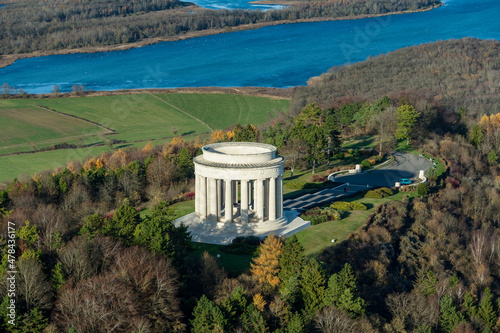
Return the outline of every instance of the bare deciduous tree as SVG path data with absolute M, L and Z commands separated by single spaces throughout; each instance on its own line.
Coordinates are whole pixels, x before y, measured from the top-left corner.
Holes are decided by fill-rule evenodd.
M 19 282 L 18 289 L 21 298 L 25 301 L 27 309 L 29 310 L 35 307 L 42 309 L 49 309 L 52 305 L 53 290 L 45 274 L 43 273 L 41 264 L 36 259 L 26 258 L 22 258 L 18 263 Z
M 358 329 L 355 321 L 349 317 L 348 313 L 341 312 L 333 307 L 327 307 L 320 312 L 314 319 L 314 324 L 319 331 L 323 333 L 329 333 L 333 332 L 340 333 L 358 333 Z

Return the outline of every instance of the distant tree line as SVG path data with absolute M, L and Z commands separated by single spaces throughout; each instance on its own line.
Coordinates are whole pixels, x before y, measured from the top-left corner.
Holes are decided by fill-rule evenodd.
M 181 9 L 189 4 L 178 0 L 96 1 L 50 0 L 45 1 L 23 0 L 5 6 L 0 12 L 0 54 L 25 53 L 40 50 L 55 50 L 128 43 L 142 40 L 146 38 L 183 35 L 188 32 L 239 26 L 245 24 L 314 18 L 317 17 L 332 18 L 385 13 L 426 8 L 438 4 L 441 0 L 400 0 L 396 1 L 380 0 L 319 1 L 319 2 L 306 1 L 291 5 L 284 9 L 263 11 L 255 10 L 197 10 L 191 13 Z

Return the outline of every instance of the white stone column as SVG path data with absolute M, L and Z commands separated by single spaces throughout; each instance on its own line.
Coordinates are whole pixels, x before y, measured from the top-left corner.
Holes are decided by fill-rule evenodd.
M 233 199 L 233 203 L 238 203 L 238 180 L 233 180 L 232 183 L 232 189 Z
M 221 190 L 222 180 L 220 179 L 216 179 L 216 186 L 217 204 L 217 221 L 219 221 L 221 217 L 222 211 L 222 189 Z
M 258 211 L 257 210 L 256 208 L 257 202 L 257 180 L 253 180 L 253 205 L 252 207 L 254 212 Z
M 248 195 L 249 207 L 249 211 L 250 209 L 254 210 L 255 203 L 253 202 L 252 187 L 253 185 L 251 180 L 249 180 L 248 183 Z
M 233 211 L 232 198 L 233 198 L 232 191 L 232 181 L 230 180 L 226 180 L 224 181 L 225 187 L 225 212 L 224 221 L 227 222 L 232 222 L 233 215 Z
M 200 214 L 200 201 L 201 203 L 200 196 L 200 184 L 199 175 L 195 175 L 195 212 L 198 217 Z
M 264 180 L 259 178 L 256 182 L 256 193 L 257 191 L 256 198 L 256 213 L 258 220 L 258 222 L 263 222 L 264 220 Z
M 208 185 L 209 191 L 209 210 L 210 218 L 212 221 L 216 221 L 217 217 L 217 190 L 216 188 L 217 184 L 216 179 L 212 178 L 209 178 L 209 187 Z
M 277 214 L 277 218 L 282 218 L 283 216 L 283 175 L 279 175 L 277 179 L 278 180 L 277 189 L 277 201 L 278 205 Z
M 276 220 L 276 178 L 271 177 L 269 180 L 269 220 Z
M 248 184 L 248 180 L 241 180 L 241 208 L 240 206 L 241 212 L 241 219 L 243 223 L 248 223 L 249 205 Z
M 263 180 L 264 188 L 264 212 L 263 219 L 264 221 L 269 220 L 269 179 L 267 178 Z
M 199 189 L 200 203 L 199 216 L 202 220 L 207 218 L 207 193 L 206 182 L 206 178 L 202 176 L 199 176 L 200 180 Z

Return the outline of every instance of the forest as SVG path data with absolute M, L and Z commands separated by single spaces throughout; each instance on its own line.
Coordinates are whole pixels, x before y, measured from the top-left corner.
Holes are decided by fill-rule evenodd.
M 149 38 L 180 36 L 188 32 L 236 27 L 241 25 L 316 18 L 334 18 L 381 14 L 429 8 L 440 3 L 440 0 L 393 0 L 303 1 L 292 4 L 285 9 L 264 11 L 256 10 L 211 10 L 194 7 L 192 3 L 175 0 L 137 0 L 133 1 L 117 0 L 85 0 L 81 1 L 67 0 L 63 1 L 57 0 L 38 1 L 34 0 L 23 0 L 10 3 L 0 9 L 0 54 L 27 53 L 37 51 L 46 51 L 131 43 Z
M 455 110 L 463 106 L 471 116 L 480 117 L 486 113 L 493 113 L 500 108 L 500 85 L 500 66 L 498 62 L 500 51 L 500 41 L 465 38 L 420 45 L 401 49 L 348 66 L 338 66 L 330 69 L 329 73 L 310 79 L 308 87 L 299 87 L 295 95 L 292 107 L 296 112 L 309 103 L 315 102 L 324 107 L 338 106 L 347 102 L 362 102 L 386 95 L 392 97 L 408 96 L 408 100 L 414 103 L 421 101 L 442 106 L 450 110 Z
M 308 169 L 341 156 L 341 141 L 356 135 L 374 135 L 381 144 L 384 153 L 409 140 L 412 148 L 445 160 L 446 172 L 438 177 L 429 176 L 427 193 L 379 206 L 362 227 L 343 241 L 329 247 L 316 257 L 305 257 L 302 246 L 295 236 L 283 239 L 271 235 L 262 241 L 249 270 L 241 274 L 227 273 L 209 253 L 195 256 L 187 229 L 173 226 L 174 213 L 171 204 L 193 198 L 193 156 L 199 154 L 204 141 L 185 142 L 181 136 L 162 146 L 147 145 L 141 149 L 109 151 L 82 163 L 70 162 L 64 169 L 36 174 L 30 179 L 13 181 L 0 191 L 2 278 L 0 317 L 1 330 L 8 332 L 336 332 L 344 333 L 375 332 L 463 333 L 500 332 L 500 158 L 500 114 L 494 105 L 481 111 L 469 108 L 497 97 L 483 92 L 480 100 L 465 94 L 461 101 L 450 92 L 440 100 L 433 97 L 444 92 L 439 85 L 427 85 L 432 94 L 423 94 L 417 89 L 400 90 L 396 85 L 379 95 L 380 84 L 369 89 L 359 74 L 361 92 L 328 100 L 326 85 L 316 95 L 297 92 L 307 104 L 289 113 L 283 113 L 259 128 L 239 124 L 212 134 L 208 142 L 229 141 L 258 141 L 276 144 L 281 154 L 287 157 L 287 168 Z M 490 56 L 498 43 L 463 40 L 422 47 L 441 50 L 434 60 L 440 69 L 445 67 L 449 54 L 459 53 L 459 44 L 476 43 L 476 68 L 487 68 L 500 57 Z M 236 240 L 227 250 L 244 252 L 254 248 L 261 240 L 245 238 Z M 15 283 L 16 301 L 14 313 L 9 309 L 10 273 L 14 268 L 17 272 Z M 428 80 L 428 67 L 422 66 L 415 68 L 411 79 Z M 394 80 L 407 69 L 407 60 L 393 64 Z M 469 67 L 452 66 L 458 77 L 470 74 Z M 414 48 L 397 51 L 401 58 L 411 59 Z M 414 121 L 402 125 L 402 118 L 412 114 Z M 358 70 L 362 63 L 345 68 L 340 71 Z M 338 94 L 338 90 L 330 88 L 330 95 Z M 17 326 L 7 323 L 13 317 Z

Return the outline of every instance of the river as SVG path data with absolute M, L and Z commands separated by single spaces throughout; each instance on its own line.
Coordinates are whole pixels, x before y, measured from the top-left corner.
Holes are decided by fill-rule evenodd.
M 229 87 L 249 86 L 286 87 L 304 85 L 309 78 L 326 72 L 330 67 L 361 61 L 374 56 L 408 46 L 453 38 L 471 37 L 500 40 L 500 0 L 488 0 L 473 2 L 469 0 L 447 0 L 443 6 L 431 11 L 366 19 L 292 24 L 271 26 L 255 30 L 236 32 L 152 45 L 130 50 L 88 54 L 58 55 L 20 60 L 0 70 L 0 84 L 5 83 L 32 93 L 50 93 L 54 85 L 58 85 L 61 91 L 70 91 L 73 85 L 82 84 L 86 89 L 103 90 L 213 86 Z

